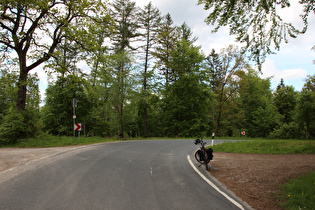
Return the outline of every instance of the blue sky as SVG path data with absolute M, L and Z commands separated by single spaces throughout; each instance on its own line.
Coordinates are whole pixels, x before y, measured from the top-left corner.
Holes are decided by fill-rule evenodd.
M 315 14 L 309 16 L 309 27 L 307 32 L 296 39 L 289 39 L 289 44 L 282 44 L 277 54 L 267 56 L 266 60 L 262 68 L 262 78 L 273 77 L 271 81 L 272 89 L 275 89 L 279 83 L 281 78 L 283 78 L 286 85 L 292 85 L 297 91 L 301 91 L 307 75 L 315 75 L 315 66 L 312 61 L 315 60 L 315 51 L 310 50 L 315 44 Z M 185 22 L 186 22 L 198 39 L 196 44 L 202 46 L 202 50 L 206 56 L 214 48 L 217 52 L 231 44 L 240 45 L 234 41 L 234 37 L 229 35 L 228 27 L 220 29 L 218 33 L 212 34 L 211 31 L 213 27 L 206 24 L 204 20 L 207 16 L 209 12 L 204 10 L 202 5 L 197 5 L 198 0 L 151 0 L 152 4 L 158 8 L 163 15 L 170 13 L 174 21 L 174 25 L 180 25 Z M 298 25 L 299 23 L 299 5 L 293 5 L 289 9 L 281 11 L 284 19 Z M 47 76 L 41 68 L 37 68 L 40 79 L 40 87 L 42 98 L 44 100 L 44 93 L 47 86 Z M 136 4 L 141 7 L 148 4 L 149 0 L 135 0 Z M 86 65 L 82 64 L 81 68 L 86 69 Z

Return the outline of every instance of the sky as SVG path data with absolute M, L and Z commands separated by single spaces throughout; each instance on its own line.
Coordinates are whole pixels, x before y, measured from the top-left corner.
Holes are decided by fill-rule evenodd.
M 315 75 L 315 66 L 312 61 L 315 60 L 315 50 L 310 50 L 315 44 L 315 14 L 309 16 L 309 27 L 307 32 L 295 39 L 291 38 L 287 44 L 283 43 L 280 47 L 280 51 L 278 51 L 273 55 L 268 55 L 262 67 L 262 73 L 261 78 L 265 78 L 272 77 L 271 82 L 271 87 L 274 91 L 282 78 L 283 78 L 286 85 L 292 85 L 296 91 L 301 91 L 302 88 L 308 75 Z M 227 27 L 221 29 L 215 34 L 211 33 L 213 26 L 207 25 L 204 21 L 209 13 L 210 12 L 203 9 L 203 5 L 197 5 L 198 0 L 151 0 L 152 4 L 159 9 L 163 16 L 169 13 L 172 17 L 174 24 L 178 26 L 186 22 L 188 26 L 192 29 L 193 35 L 198 38 L 196 45 L 201 46 L 202 51 L 207 56 L 213 48 L 217 52 L 231 44 L 238 46 L 241 45 L 235 41 L 235 37 L 231 36 Z M 301 23 L 299 18 L 300 10 L 298 3 L 291 5 L 290 9 L 281 10 L 281 16 L 286 20 L 298 25 Z M 43 100 L 44 98 L 44 93 L 47 86 L 47 77 L 44 71 L 39 69 L 38 72 L 40 79 L 40 89 Z M 149 0 L 134 0 L 137 6 L 142 8 L 149 3 Z M 83 64 L 82 68 L 87 68 Z M 297 0 L 292 1 L 298 2 Z
M 289 39 L 288 44 L 282 44 L 279 51 L 274 55 L 267 56 L 266 60 L 262 67 L 262 73 L 261 78 L 273 77 L 271 81 L 272 89 L 275 89 L 280 82 L 281 78 L 283 78 L 286 85 L 292 85 L 297 91 L 301 90 L 305 82 L 307 75 L 315 75 L 315 66 L 312 61 L 315 60 L 315 51 L 310 49 L 315 45 L 315 15 L 310 15 L 308 31 L 304 34 L 295 39 Z M 213 48 L 217 52 L 231 44 L 241 46 L 239 43 L 235 42 L 235 37 L 229 35 L 229 31 L 227 27 L 221 29 L 215 34 L 211 33 L 211 31 L 214 27 L 206 24 L 204 20 L 210 12 L 203 9 L 203 5 L 197 5 L 198 0 L 151 0 L 152 4 L 158 8 L 163 15 L 170 13 L 174 21 L 174 25 L 180 25 L 185 22 L 186 22 L 193 32 L 193 35 L 198 38 L 196 44 L 202 46 L 202 50 L 207 56 Z M 290 9 L 282 11 L 281 16 L 286 20 L 296 24 L 300 23 L 299 19 L 300 9 L 299 4 L 292 4 Z M 141 7 L 148 4 L 149 0 L 135 0 L 136 4 Z

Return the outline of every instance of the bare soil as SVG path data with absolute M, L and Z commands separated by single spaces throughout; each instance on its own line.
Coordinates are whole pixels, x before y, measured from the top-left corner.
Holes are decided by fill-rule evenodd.
M 278 205 L 277 195 L 280 193 L 279 185 L 285 183 L 287 180 L 296 178 L 301 175 L 311 172 L 315 172 L 315 154 L 309 155 L 269 155 L 247 154 L 242 154 L 222 153 L 214 152 L 214 161 L 211 161 L 211 169 L 208 171 L 221 182 L 227 186 L 229 190 L 233 191 L 236 195 L 255 209 L 281 209 Z M 69 150 L 74 150 L 83 146 L 74 146 L 70 147 L 44 148 L 26 148 L 22 149 L 18 148 L 0 148 L 0 182 L 2 176 L 4 173 L 22 165 L 48 157 L 57 153 L 62 153 Z
M 315 154 L 307 155 L 270 155 L 248 154 L 220 153 L 214 153 L 214 159 L 211 163 L 212 169 L 209 170 L 212 176 L 216 177 L 219 181 L 227 186 L 229 190 L 235 193 L 236 195 L 255 209 L 280 209 L 278 197 L 280 190 L 279 186 L 285 183 L 290 179 L 294 179 L 310 172 L 315 172 Z
M 41 148 L 0 148 L 0 174 L 15 167 L 17 167 L 23 165 L 32 161 L 34 161 L 48 157 L 55 154 L 60 153 L 71 150 L 73 150 L 83 146 L 69 146 L 65 147 L 61 147 Z

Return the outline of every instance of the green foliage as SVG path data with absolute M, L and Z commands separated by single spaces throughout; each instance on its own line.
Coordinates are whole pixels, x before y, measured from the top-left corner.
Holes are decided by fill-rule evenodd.
M 204 88 L 199 82 L 197 78 L 192 76 L 183 76 L 174 83 L 167 88 L 165 95 L 163 106 L 163 118 L 166 131 L 165 132 L 165 136 L 181 136 L 185 137 L 190 136 L 198 136 L 203 135 L 207 131 L 208 117 L 206 112 L 204 111 L 208 109 L 209 96 L 207 92 Z
M 315 154 L 315 141 L 297 140 L 256 140 L 254 141 L 248 141 L 230 142 L 226 142 L 221 144 L 215 145 L 212 147 L 214 151 L 218 152 L 237 153 L 260 154 Z
M 173 77 L 174 81 L 175 81 L 182 76 L 187 75 L 192 75 L 199 71 L 200 69 L 200 65 L 203 60 L 204 59 L 202 54 L 200 54 L 200 48 L 194 46 L 184 39 L 178 41 L 174 50 L 170 55 L 169 65 L 172 70 L 173 74 Z
M 296 103 L 297 105 L 297 94 L 294 90 L 293 86 L 288 86 L 284 85 L 284 81 L 282 79 L 281 82 L 278 86 L 276 91 L 274 94 L 274 103 L 276 106 L 278 110 L 279 114 L 283 116 L 283 118 L 282 122 L 287 123 L 289 123 L 293 121 L 294 114 Z
M 259 107 L 252 113 L 253 117 L 253 126 L 251 131 L 250 132 L 254 133 L 255 136 L 263 137 L 264 138 L 268 136 L 271 131 L 280 123 L 280 116 L 277 112 L 276 109 L 271 102 L 267 103 L 264 105 Z
M 166 84 L 172 81 L 174 81 L 173 74 L 173 73 L 170 67 L 170 55 L 174 49 L 175 46 L 179 36 L 177 32 L 176 28 L 173 24 L 172 16 L 168 13 L 163 19 L 161 26 L 158 31 L 158 36 L 156 40 L 157 44 L 156 50 L 152 53 L 157 60 L 156 64 L 155 64 L 158 69 L 160 74 L 164 76 Z
M 236 35 L 236 41 L 246 44 L 244 50 L 249 51 L 250 57 L 258 63 L 260 67 L 265 58 L 266 54 L 272 54 L 273 48 L 278 51 L 282 42 L 288 42 L 288 36 L 295 38 L 306 31 L 308 26 L 308 15 L 314 11 L 314 1 L 299 1 L 299 3 L 303 9 L 303 14 L 299 16 L 302 19 L 304 26 L 302 30 L 298 30 L 292 23 L 284 22 L 279 11 L 290 6 L 290 1 L 241 1 L 219 0 L 199 0 L 198 4 L 204 4 L 204 9 L 211 11 L 206 20 L 206 23 L 216 26 L 213 32 L 217 32 L 220 27 L 229 25 L 230 35 Z
M 78 106 L 76 109 L 76 113 L 77 117 L 76 122 L 83 122 L 87 114 L 87 110 L 89 110 L 89 106 L 90 102 L 88 95 L 89 85 L 85 80 L 72 75 L 65 78 L 59 77 L 54 85 L 49 86 L 46 91 L 46 103 L 42 110 L 42 118 L 45 126 L 43 131 L 56 135 L 71 135 L 73 131 L 73 106 L 72 102 L 75 97 L 78 101 Z
M 287 183 L 281 186 L 281 194 L 280 198 L 282 202 L 280 205 L 285 209 L 291 210 L 300 209 L 314 209 L 315 203 L 315 174 L 314 172 L 298 177 L 297 179 L 291 180 Z
M 283 123 L 276 129 L 272 132 L 270 134 L 268 137 L 268 138 L 275 139 L 304 139 L 305 135 L 305 134 L 302 129 L 300 129 L 298 124 L 296 123 L 298 122 L 293 122 L 289 123 Z
M 107 24 L 104 20 L 108 19 L 107 10 L 104 4 L 100 1 L 83 0 L 77 1 L 61 1 L 61 2 L 42 0 L 37 1 L 31 0 L 23 1 L 2 1 L 0 8 L 0 51 L 7 53 L 15 52 L 16 54 L 19 71 L 19 76 L 16 84 L 18 97 L 16 105 L 18 109 L 23 110 L 26 108 L 27 98 L 27 79 L 31 70 L 37 67 L 44 62 L 55 56 L 54 53 L 58 45 L 66 38 L 69 40 L 74 41 L 87 49 L 95 49 L 96 44 L 94 36 L 88 28 L 92 24 L 96 24 L 100 22 Z M 14 61 L 15 58 L 11 59 L 7 55 L 7 60 Z M 107 17 L 99 19 L 99 16 Z
M 16 82 L 18 78 L 17 74 L 13 73 L 12 73 L 8 70 L 1 69 L 0 74 L 0 120 L 2 119 L 4 113 L 9 107 L 13 105 L 16 100 L 16 96 L 17 92 L 15 85 Z
M 238 90 L 240 86 L 238 83 L 239 75 L 243 73 L 246 66 L 246 62 L 243 56 L 235 46 L 230 45 L 229 47 L 223 50 L 218 54 L 213 50 L 205 60 L 206 70 L 206 74 L 209 78 L 210 85 L 209 83 L 210 88 L 215 95 L 215 99 L 212 105 L 212 118 L 215 119 L 215 132 L 217 136 L 226 135 L 232 136 L 236 125 L 243 121 L 242 117 L 242 113 L 241 109 L 238 109 L 237 105 L 239 105 L 240 100 L 237 99 Z
M 11 107 L 8 111 L 3 120 L 0 127 L 0 138 L 2 142 L 8 143 L 12 143 L 16 142 L 22 138 L 24 138 L 25 132 L 26 130 L 24 122 L 24 118 L 23 114 L 19 112 L 13 107 Z
M 27 41 L 33 51 L 19 56 L 23 64 L 9 58 L 8 54 L 1 55 L 1 65 L 0 90 L 0 134 L 2 142 L 15 142 L 21 139 L 31 137 L 43 131 L 55 135 L 73 135 L 73 116 L 72 98 L 78 98 L 77 121 L 85 124 L 84 128 L 87 136 L 116 137 L 197 136 L 216 133 L 216 136 L 240 136 L 240 131 L 245 130 L 248 137 L 315 139 L 315 113 L 314 76 L 309 76 L 302 91 L 298 93 L 290 86 L 285 86 L 283 80 L 273 94 L 270 85 L 270 78 L 261 79 L 256 71 L 251 68 L 244 56 L 243 51 L 231 46 L 222 50 L 219 54 L 214 51 L 205 59 L 199 47 L 194 45 L 196 39 L 188 25 L 184 23 L 180 26 L 174 25 L 170 13 L 162 19 L 158 10 L 150 3 L 141 10 L 130 0 L 114 0 L 109 11 L 101 1 L 82 0 L 78 2 L 60 3 L 61 10 L 57 10 L 51 1 L 28 1 L 20 2 L 6 1 L 1 7 L 1 21 L 6 21 L 5 25 L 9 28 L 20 22 L 16 36 L 11 37 L 9 31 L 2 30 L 3 40 L 0 50 L 7 52 L 9 48 L 4 42 L 16 43 Z M 239 41 L 246 42 L 253 56 L 258 59 L 268 50 L 271 43 L 280 43 L 281 39 L 276 33 L 291 31 L 291 35 L 295 34 L 289 26 L 284 24 L 280 31 L 274 31 L 282 22 L 275 15 L 274 6 L 283 1 L 270 5 L 265 1 L 222 1 L 200 0 L 208 9 L 215 5 L 213 12 L 209 17 L 209 22 L 219 20 L 219 27 L 227 24 L 236 23 L 230 30 L 242 29 L 232 32 L 239 33 Z M 56 80 L 50 83 L 46 93 L 46 105 L 39 109 L 40 100 L 37 75 L 29 75 L 29 71 L 50 58 L 46 70 L 58 76 Z M 43 43 L 42 37 L 33 35 L 38 29 L 25 31 L 38 16 L 37 10 L 45 13 L 37 26 L 45 33 L 54 34 L 56 39 Z M 12 21 L 19 11 L 15 9 L 19 3 L 25 14 L 19 16 L 27 21 Z M 89 65 L 92 73 L 85 73 L 79 67 L 84 61 Z M 269 29 L 272 33 L 260 40 L 262 43 L 251 42 L 267 34 L 266 26 L 276 26 Z M 13 65 L 22 67 L 19 75 L 9 70 Z M 246 37 L 247 27 L 252 27 L 253 34 Z M 274 17 L 269 24 L 265 24 L 266 17 Z M 12 108 L 17 104 L 22 113 Z M 253 13 L 245 13 L 253 8 L 257 9 Z M 31 64 L 24 55 L 36 62 Z M 304 5 L 309 5 L 306 1 L 300 2 Z M 259 36 L 253 36 L 261 29 Z M 31 65 L 26 68 L 26 60 Z M 270 12 L 265 17 L 263 12 Z
M 145 137 L 163 137 L 164 135 L 164 129 L 162 113 L 161 106 L 162 101 L 159 99 L 159 95 L 153 94 L 155 93 L 149 92 L 151 93 L 147 93 L 147 99 L 146 101 L 142 100 L 139 100 L 137 105 L 138 109 L 138 114 L 137 121 L 139 125 L 139 135 Z M 147 133 L 145 136 L 144 129 L 144 120 L 145 120 L 143 116 L 144 106 L 147 106 Z
M 272 93 L 270 87 L 270 79 L 262 79 L 258 77 L 257 72 L 250 70 L 242 78 L 243 81 L 240 82 L 240 96 L 242 103 L 242 108 L 244 111 L 245 119 L 245 123 L 242 127 L 248 131 L 247 134 L 252 137 L 267 137 L 272 130 L 279 124 L 281 118 L 276 110 L 276 108 L 272 102 Z
M 134 2 L 130 0 L 114 0 L 113 4 L 111 5 L 113 6 L 112 13 L 111 15 L 115 22 L 117 26 L 117 33 L 112 38 L 114 42 L 115 53 L 120 53 L 127 50 L 128 49 L 134 50 L 134 48 L 131 44 L 134 39 L 140 35 L 137 30 L 140 27 L 136 16 L 138 8 L 136 7 L 135 2 Z
M 41 122 L 39 120 L 39 112 L 33 109 L 27 109 L 23 111 L 19 110 L 18 110 L 14 107 L 10 107 L 5 114 L 2 122 L 0 125 L 0 143 L 4 143 L 6 144 L 11 143 L 15 143 L 21 140 L 22 139 L 33 137 L 40 133 L 42 126 Z
M 297 121 L 301 130 L 306 133 L 304 138 L 310 139 L 314 139 L 315 137 L 315 75 L 311 76 L 309 76 L 304 86 L 300 95 L 297 107 Z
M 40 101 L 39 90 L 38 82 L 39 80 L 37 75 L 30 75 L 27 80 L 28 88 L 28 96 L 25 110 L 17 110 L 15 107 L 16 96 L 17 92 L 17 88 L 15 84 L 18 78 L 16 73 L 8 70 L 2 70 L 0 80 L 1 105 L 0 112 L 0 143 L 11 143 L 18 142 L 20 139 L 32 137 L 40 133 L 42 128 L 42 124 L 39 118 L 39 105 Z

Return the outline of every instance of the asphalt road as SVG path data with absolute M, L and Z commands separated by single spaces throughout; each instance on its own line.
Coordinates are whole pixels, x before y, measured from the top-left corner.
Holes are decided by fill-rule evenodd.
M 198 147 L 193 144 L 193 140 L 155 140 L 153 141 L 131 141 L 93 145 L 79 151 L 66 153 L 34 165 L 29 165 L 27 170 L 5 181 L 0 184 L 0 209 L 59 209 L 115 209 L 146 209 L 215 209 L 226 210 L 239 208 L 205 181 L 193 168 L 189 162 L 187 156 L 191 157 L 193 163 L 204 177 L 211 181 L 211 177 L 193 158 L 193 153 Z M 239 200 L 219 186 L 219 188 L 241 204 Z

